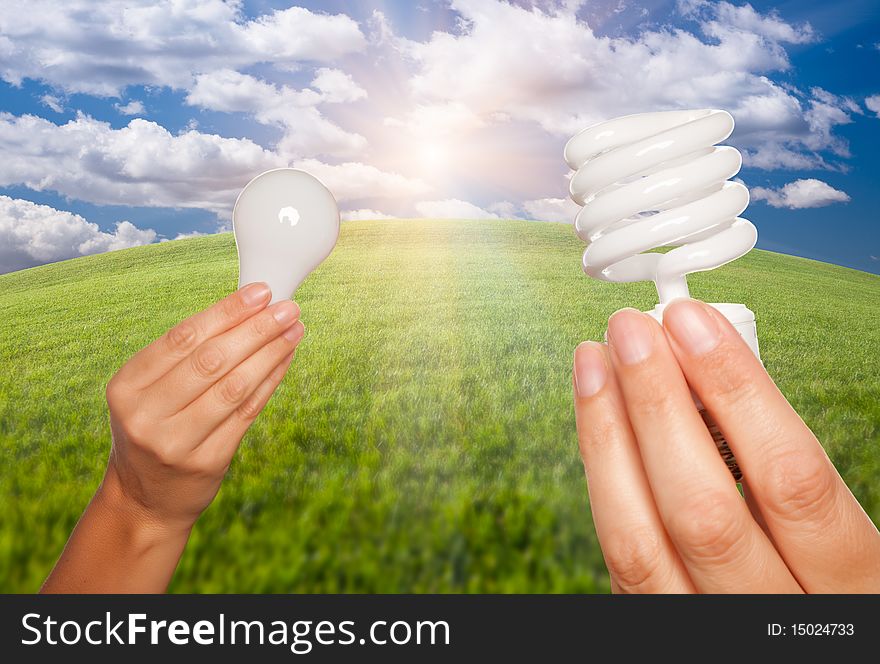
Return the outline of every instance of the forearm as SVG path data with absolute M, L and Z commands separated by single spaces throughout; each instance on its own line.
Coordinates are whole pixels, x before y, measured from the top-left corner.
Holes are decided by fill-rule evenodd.
M 190 529 L 173 529 L 152 519 L 125 496 L 112 466 L 73 532 L 53 570 L 40 591 L 44 593 L 160 593 L 165 591 L 173 575 L 188 538 Z

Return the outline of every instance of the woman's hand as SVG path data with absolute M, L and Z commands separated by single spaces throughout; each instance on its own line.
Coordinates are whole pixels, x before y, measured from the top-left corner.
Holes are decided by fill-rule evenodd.
M 283 301 L 267 307 L 271 295 L 267 284 L 257 283 L 245 287 L 206 310 L 178 324 L 127 362 L 106 386 L 113 443 L 104 481 L 74 532 L 58 564 L 44 586 L 43 591 L 111 592 L 160 591 L 167 586 L 194 523 L 213 499 L 246 430 L 261 411 L 284 376 L 304 331 L 295 302 Z
M 247 428 L 259 414 L 284 375 L 303 332 L 296 303 L 283 301 L 266 308 L 271 295 L 266 284 L 252 284 L 178 325 L 130 359 L 109 382 L 107 392 L 113 443 L 107 474 L 117 476 L 121 491 L 152 519 L 177 528 L 189 528 L 212 501 Z
M 615 592 L 659 593 L 720 592 L 745 593 L 821 592 L 832 593 L 880 592 L 880 535 L 836 471 L 818 441 L 781 394 L 754 355 L 727 320 L 711 306 L 692 300 L 679 300 L 666 307 L 663 328 L 650 317 L 635 310 L 618 311 L 609 321 L 608 345 L 586 342 L 577 347 L 574 364 L 575 404 L 579 443 L 586 471 L 594 522 Z M 689 385 L 723 431 L 744 475 L 744 501 L 695 407 Z

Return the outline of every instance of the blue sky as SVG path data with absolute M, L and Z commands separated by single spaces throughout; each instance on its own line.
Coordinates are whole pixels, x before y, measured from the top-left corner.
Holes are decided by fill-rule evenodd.
M 298 165 L 320 176 L 336 194 L 345 218 L 442 216 L 520 218 L 571 221 L 576 210 L 568 200 L 562 146 L 580 127 L 624 113 L 686 107 L 724 107 L 739 123 L 729 142 L 744 152 L 743 180 L 753 193 L 746 214 L 759 228 L 759 247 L 880 273 L 879 189 L 875 183 L 880 166 L 880 1 L 732 3 L 702 1 L 505 3 L 494 0 L 352 3 L 253 1 L 188 0 L 175 5 L 106 2 L 99 5 L 73 1 L 6 3 L 0 26 L 0 271 L 196 233 L 227 229 L 236 192 L 257 172 L 280 165 Z

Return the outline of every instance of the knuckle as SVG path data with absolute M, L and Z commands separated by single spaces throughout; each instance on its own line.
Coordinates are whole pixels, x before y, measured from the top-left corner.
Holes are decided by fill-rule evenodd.
M 301 321 L 297 321 L 288 329 L 288 335 L 293 335 L 284 337 L 286 349 L 289 351 L 291 347 L 296 347 L 302 340 L 305 334 L 305 326 Z
M 178 467 L 180 463 L 180 446 L 177 442 L 173 430 L 159 424 L 140 411 L 136 411 L 119 423 L 122 429 L 127 444 L 141 455 L 166 468 Z
M 240 293 L 236 292 L 232 297 L 229 297 L 221 301 L 220 306 L 220 314 L 222 318 L 232 321 L 238 320 L 245 308 L 244 302 Z
M 186 353 L 192 350 L 196 343 L 198 336 L 198 332 L 195 324 L 190 320 L 185 320 L 180 323 L 169 330 L 167 334 L 168 343 L 173 350 L 179 353 Z
M 244 401 L 238 408 L 237 412 L 241 418 L 247 421 L 252 421 L 259 415 L 262 410 L 263 406 L 261 399 L 256 395 L 253 395 Z
M 266 339 L 274 335 L 277 328 L 277 324 L 274 318 L 270 315 L 258 315 L 253 317 L 250 327 L 251 334 L 257 338 Z
M 743 517 L 742 508 L 737 499 L 718 492 L 706 492 L 701 495 L 697 495 L 673 513 L 668 525 L 670 533 L 682 554 L 690 558 L 710 562 L 718 562 L 730 560 L 744 541 L 747 533 L 747 522 Z
M 112 409 L 119 404 L 122 397 L 122 393 L 123 387 L 117 373 L 117 375 L 113 376 L 107 384 L 105 390 L 105 397 L 108 404 Z
M 623 593 L 649 593 L 655 591 L 659 586 L 662 544 L 657 533 L 648 529 L 636 529 L 616 532 L 605 537 L 602 543 L 602 549 L 609 573 Z
M 188 457 L 180 462 L 180 469 L 188 474 L 191 479 L 200 480 L 205 480 L 214 478 L 217 473 L 216 467 L 211 463 L 211 459 L 206 455 L 196 454 L 190 454 Z
M 124 420 L 121 425 L 127 439 L 134 445 L 142 449 L 146 449 L 150 447 L 153 439 L 153 424 L 147 419 L 142 416 L 139 412 L 135 412 Z
M 740 348 L 733 348 L 728 344 L 723 344 L 714 352 L 703 358 L 700 364 L 700 368 L 703 374 L 711 379 L 708 385 L 708 389 L 716 399 L 723 403 L 732 401 L 749 400 L 756 395 L 758 389 L 753 372 L 749 371 Z
M 592 416 L 583 415 L 578 423 L 578 437 L 580 456 L 585 468 L 589 473 L 595 461 L 613 455 L 628 442 L 625 437 L 630 433 L 627 425 L 603 413 Z
M 195 352 L 192 356 L 192 367 L 196 374 L 203 378 L 210 378 L 217 374 L 222 366 L 224 361 L 224 356 L 222 351 L 215 345 L 206 345 Z
M 151 452 L 154 458 L 158 463 L 166 468 L 173 468 L 179 466 L 180 462 L 179 454 L 172 445 L 159 445 L 152 447 Z
M 668 419 L 670 413 L 674 413 L 679 409 L 674 390 L 665 389 L 649 389 L 626 395 L 627 407 L 638 413 L 646 421 L 663 421 Z M 645 385 L 661 385 L 657 382 L 652 382 Z
M 285 361 L 280 364 L 273 369 L 270 375 L 270 379 L 275 382 L 279 382 L 283 379 L 287 372 L 289 365 L 289 363 Z
M 221 401 L 231 405 L 237 404 L 243 400 L 247 393 L 248 382 L 243 376 L 236 372 L 232 372 L 219 382 L 216 390 Z
M 821 525 L 831 520 L 835 511 L 837 484 L 835 474 L 830 467 L 830 463 L 818 449 L 800 449 L 790 444 L 783 450 L 772 456 L 765 465 L 761 484 L 765 491 L 767 507 L 777 516 L 786 520 L 817 522 Z

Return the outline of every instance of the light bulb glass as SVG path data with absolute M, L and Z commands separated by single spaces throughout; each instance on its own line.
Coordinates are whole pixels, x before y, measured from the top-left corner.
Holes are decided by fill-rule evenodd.
M 304 171 L 291 168 L 279 168 L 262 173 L 247 184 L 238 197 L 233 212 L 233 229 L 239 257 L 239 287 L 256 282 L 266 282 L 272 290 L 272 303 L 291 298 L 302 281 L 330 254 L 338 238 L 340 222 L 337 204 L 331 192 L 315 177 Z

